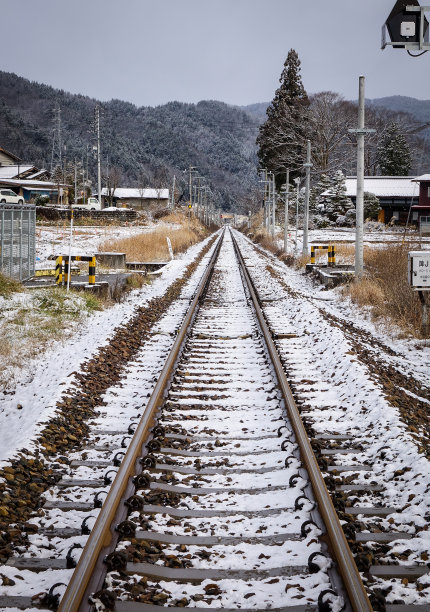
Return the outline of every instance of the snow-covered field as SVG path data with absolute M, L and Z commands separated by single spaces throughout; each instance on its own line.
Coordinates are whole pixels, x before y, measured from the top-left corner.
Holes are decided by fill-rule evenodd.
M 429 513 L 430 466 L 424 452 L 428 444 L 425 432 L 409 427 L 394 397 L 398 389 L 394 388 L 390 397 L 379 374 L 365 361 L 348 335 L 346 325 L 352 325 L 364 351 L 383 368 L 394 368 L 429 393 L 430 365 L 428 342 L 399 338 L 394 328 L 376 327 L 368 317 L 335 289 L 328 291 L 295 269 L 286 266 L 269 253 L 264 254 L 241 235 L 237 234 L 252 276 L 263 297 L 266 315 L 275 332 L 291 336 L 278 341 L 278 346 L 296 390 L 306 403 L 304 413 L 317 433 L 330 431 L 353 436 L 358 446 L 349 453 L 334 455 L 338 467 L 370 465 L 372 482 L 382 485 L 383 491 L 379 495 L 367 494 L 360 499 L 360 505 L 370 507 L 380 504 L 393 509 L 391 515 L 375 518 L 360 515 L 358 520 L 371 528 L 404 533 L 413 537 L 388 544 L 380 562 L 419 563 L 425 566 L 430 545 L 426 523 Z M 96 313 L 67 341 L 56 344 L 21 372 L 21 380 L 13 395 L 0 395 L 0 447 L 3 466 L 22 447 L 32 448 L 34 439 L 53 414 L 61 394 L 70 387 L 82 363 L 107 343 L 114 329 L 132 316 L 138 306 L 146 305 L 152 297 L 161 295 L 203 248 L 206 241 L 190 248 L 180 259 L 172 261 L 152 284 L 130 294 L 127 301 L 103 312 Z M 150 341 L 145 344 L 120 385 L 111 388 L 105 395 L 107 407 L 93 423 L 95 427 L 106 428 L 105 412 L 113 429 L 123 429 L 134 409 L 142 405 L 172 340 L 172 333 L 183 315 L 187 302 L 183 300 L 173 304 L 167 316 L 156 328 Z M 419 596 L 413 584 L 382 580 L 376 581 L 381 588 L 388 589 L 388 602 L 400 599 L 406 603 L 430 605 L 430 583 L 425 576 L 417 582 L 422 586 Z M 263 397 L 258 389 L 251 392 L 248 381 L 246 385 L 237 388 L 231 406 L 263 403 L 266 409 L 273 409 L 271 397 Z M 187 421 L 188 431 L 205 433 L 204 413 L 194 408 Z M 265 426 L 258 417 L 259 410 L 246 415 L 249 430 L 261 431 Z M 258 483 L 283 487 L 284 482 L 261 476 Z M 92 468 L 83 467 L 77 473 L 81 478 L 93 478 Z M 187 391 L 193 394 L 193 404 L 206 401 L 190 385 Z M 356 483 L 368 483 L 368 472 L 358 470 Z M 222 431 L 225 412 L 210 423 Z M 215 374 L 211 385 L 219 383 L 222 392 L 223 367 L 220 363 L 219 380 Z M 190 296 L 198 280 L 197 271 L 187 290 Z M 233 300 L 234 280 L 224 298 Z M 415 401 L 418 397 L 405 387 L 405 395 Z M 211 502 L 215 508 L 224 494 L 218 494 Z M 242 321 L 238 319 L 236 333 L 242 334 Z M 210 485 L 224 484 L 210 477 Z M 430 401 L 423 396 L 419 401 L 428 406 Z M 56 509 L 50 515 L 57 526 Z M 264 458 L 255 454 L 254 465 Z M 262 496 L 262 503 L 275 503 Z M 238 588 L 226 581 L 225 588 Z M 77 526 L 83 518 L 77 513 Z M 279 460 L 275 451 L 270 459 Z M 181 404 L 181 397 L 171 397 Z M 229 263 L 224 259 L 224 265 L 228 271 Z M 98 444 L 103 445 L 103 439 L 98 437 Z M 160 530 L 164 519 L 160 518 Z
M 117 240 L 130 237 L 149 232 L 163 225 L 167 225 L 173 229 L 177 227 L 176 225 L 160 222 L 155 225 L 152 223 L 146 226 L 127 225 L 121 226 L 110 225 L 106 226 L 75 226 L 73 229 L 71 254 L 80 255 L 92 255 L 99 251 L 100 247 L 104 242 Z M 36 268 L 41 268 L 48 264 L 53 266 L 53 260 L 59 253 L 69 253 L 70 237 L 70 229 L 64 225 L 51 226 L 43 225 L 36 228 Z
M 145 305 L 150 299 L 162 295 L 170 284 L 183 273 L 186 267 L 204 247 L 206 240 L 192 247 L 185 253 L 166 265 L 161 276 L 155 278 L 152 283 L 130 293 L 123 303 L 117 304 L 106 310 L 95 313 L 75 327 L 74 335 L 63 342 L 55 341 L 46 352 L 33 359 L 20 370 L 10 374 L 18 381 L 14 389 L 0 393 L 0 460 L 4 460 L 11 456 L 20 448 L 31 448 L 31 442 L 40 430 L 43 424 L 54 412 L 56 403 L 64 392 L 73 382 L 72 372 L 79 371 L 82 363 L 89 358 L 101 347 L 107 343 L 115 328 L 132 317 L 136 307 Z M 94 243 L 101 237 L 93 234 L 91 238 L 84 238 L 82 248 L 88 248 L 88 242 Z M 124 229 L 123 235 L 132 228 L 122 228 L 114 227 L 113 232 Z M 18 301 L 22 298 L 14 297 Z

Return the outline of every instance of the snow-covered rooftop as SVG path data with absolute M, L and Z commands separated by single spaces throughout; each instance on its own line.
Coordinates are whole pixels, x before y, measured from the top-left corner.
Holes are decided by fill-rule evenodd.
M 147 188 L 143 189 L 137 188 L 117 188 L 114 190 L 113 197 L 116 198 L 125 199 L 129 198 L 148 199 L 169 199 L 169 189 L 159 188 L 161 189 Z M 109 193 L 107 188 L 102 188 L 102 196 L 108 196 Z
M 42 169 L 34 173 L 27 176 L 28 179 L 36 179 L 40 176 L 46 173 L 47 171 L 44 169 Z
M 379 197 L 401 197 L 405 198 L 418 196 L 419 191 L 413 177 L 372 176 L 364 178 L 364 191 L 372 193 Z M 356 197 L 357 180 L 356 177 L 345 177 L 346 195 L 349 197 Z M 322 195 L 328 195 L 330 190 L 326 190 Z
M 43 181 L 27 179 L 14 179 L 4 178 L 0 177 L 0 181 L 1 185 L 20 186 L 27 188 L 33 188 L 31 187 L 37 188 L 56 189 L 58 186 L 58 184 L 53 182 L 47 181 Z M 65 186 L 65 184 L 60 184 L 61 186 Z
M 0 178 L 15 178 L 17 175 L 32 169 L 35 166 L 31 165 L 11 165 L 7 166 L 0 166 Z
M 413 178 L 414 182 L 429 181 L 430 181 L 430 174 L 424 174 L 414 179 Z

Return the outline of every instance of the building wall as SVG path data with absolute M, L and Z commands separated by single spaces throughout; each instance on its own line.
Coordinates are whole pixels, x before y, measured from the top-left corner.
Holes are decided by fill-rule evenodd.
M 3 152 L 1 150 L 0 153 L 0 166 L 7 166 L 16 164 L 16 161 Z
M 419 205 L 422 206 L 429 206 L 430 208 L 430 198 L 428 194 L 428 193 L 430 186 L 430 181 L 422 181 L 421 183 L 420 181 L 420 186 Z
M 122 199 L 113 197 L 114 205 L 119 207 L 127 205 L 126 206 L 135 210 L 144 210 L 154 206 L 158 208 L 167 208 L 169 204 L 168 199 L 160 199 L 156 198 L 152 199 L 148 198 L 143 199 L 141 198 L 126 198 Z M 103 195 L 103 207 L 109 207 L 109 198 Z

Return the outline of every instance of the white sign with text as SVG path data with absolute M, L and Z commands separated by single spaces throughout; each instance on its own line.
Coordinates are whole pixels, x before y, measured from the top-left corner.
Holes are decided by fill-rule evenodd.
M 430 251 L 412 251 L 408 253 L 408 270 L 409 284 L 414 288 L 422 290 L 430 290 Z

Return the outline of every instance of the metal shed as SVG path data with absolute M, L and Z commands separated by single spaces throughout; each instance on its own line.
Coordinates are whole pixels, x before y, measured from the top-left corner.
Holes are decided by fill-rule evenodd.
M 27 205 L 0 204 L 0 271 L 7 276 L 21 281 L 26 280 L 34 276 L 35 270 L 35 240 L 36 218 L 36 210 L 35 206 Z

